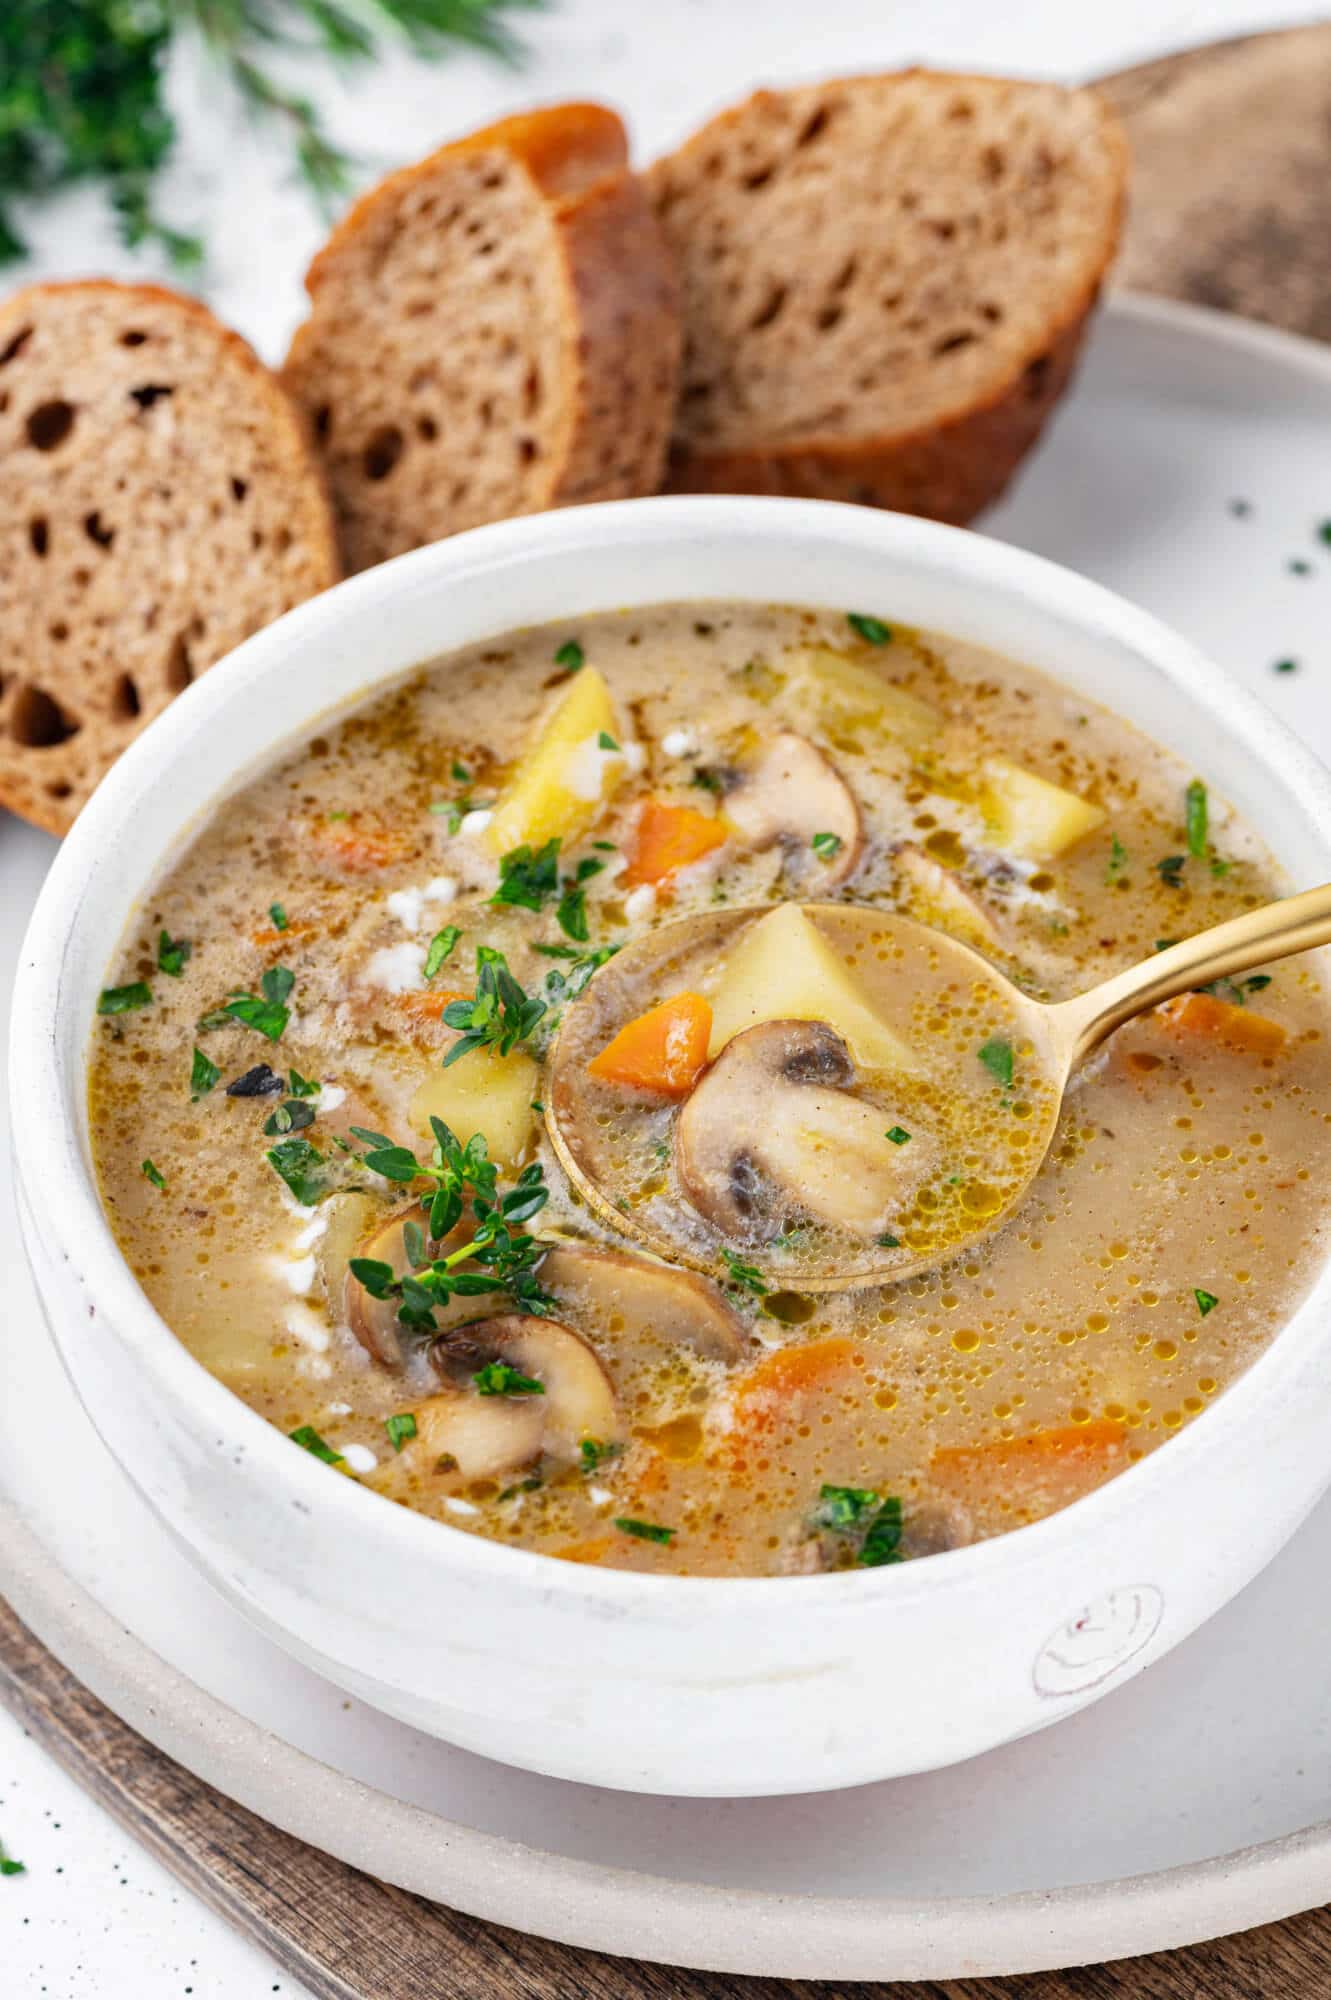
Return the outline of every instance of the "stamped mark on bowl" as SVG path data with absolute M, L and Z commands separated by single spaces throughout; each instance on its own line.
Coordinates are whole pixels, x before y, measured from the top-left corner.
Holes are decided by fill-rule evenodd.
M 1050 1636 L 1037 1654 L 1032 1671 L 1036 1692 L 1051 1697 L 1074 1695 L 1098 1685 L 1145 1648 L 1160 1625 L 1165 1603 L 1161 1591 L 1151 1584 L 1117 1587 L 1087 1604 Z

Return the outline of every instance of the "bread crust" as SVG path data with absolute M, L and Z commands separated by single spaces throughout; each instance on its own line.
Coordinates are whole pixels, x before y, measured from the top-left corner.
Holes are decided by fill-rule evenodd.
M 84 799 L 120 752 L 179 691 L 160 673 L 162 645 L 143 637 L 137 602 L 154 584 L 138 564 L 126 571 L 97 507 L 81 521 L 58 516 L 65 499 L 81 513 L 95 497 L 116 521 L 142 507 L 144 492 L 121 497 L 120 483 L 133 484 L 122 460 L 117 482 L 102 470 L 122 440 L 105 408 L 84 403 L 100 361 L 71 351 L 61 393 L 76 412 L 67 489 L 40 484 L 47 468 L 14 432 L 0 448 L 0 531 L 7 553 L 0 567 L 0 805 L 57 836 L 67 831 Z M 218 320 L 201 301 L 159 285 L 92 279 L 34 283 L 0 303 L 0 389 L 17 394 L 2 365 L 22 357 L 23 334 L 67 302 L 111 305 L 130 324 L 140 316 L 160 330 L 163 316 L 211 349 L 207 366 L 218 393 L 243 414 L 246 434 L 261 432 L 282 476 L 280 507 L 286 540 L 285 586 L 274 567 L 235 576 L 232 629 L 214 648 L 207 630 L 192 633 L 187 679 L 205 671 L 248 632 L 338 580 L 342 574 L 331 500 L 302 411 L 241 335 Z M 23 516 L 50 506 L 55 518 L 40 520 L 43 536 L 86 535 L 89 606 L 51 596 L 57 580 L 18 556 Z M 196 610 L 195 595 L 216 585 L 217 545 L 195 525 L 200 496 L 191 485 L 189 534 L 183 522 L 168 546 L 175 619 Z M 73 727 L 63 739 L 24 741 L 19 719 L 47 698 Z M 195 463 L 188 443 L 172 461 L 173 477 L 226 485 L 226 468 Z M 134 708 L 114 698 L 131 674 Z M 105 426 L 89 445 L 83 417 Z M 155 365 L 145 345 L 142 372 L 151 375 Z M 143 478 L 162 478 L 161 456 Z M 278 499 L 276 468 L 265 498 Z M 93 551 L 93 525 L 102 537 Z
M 496 122 L 388 176 L 355 204 L 314 259 L 305 279 L 313 310 L 293 337 L 283 373 L 288 386 L 312 413 L 322 402 L 328 355 L 336 335 L 322 306 L 332 289 L 409 197 L 455 163 L 502 153 L 517 166 L 550 218 L 558 259 L 565 381 L 559 430 L 544 458 L 541 481 L 523 512 L 657 491 L 663 474 L 677 386 L 680 346 L 677 287 L 670 250 L 642 185 L 629 170 L 625 129 L 614 112 L 593 103 L 560 104 Z M 453 529 L 438 527 L 377 547 L 359 519 L 368 509 L 363 487 L 343 489 L 336 449 L 326 454 L 348 568 L 358 568 Z
M 1125 217 L 1129 155 L 1126 136 L 1109 106 L 1092 91 L 1083 92 L 1103 113 L 1099 136 L 1106 148 L 1115 184 L 1105 227 L 1083 284 L 1067 297 L 1059 313 L 1018 351 L 982 397 L 963 396 L 916 428 L 868 431 L 857 436 L 808 434 L 744 446 L 712 444 L 675 432 L 666 477 L 667 490 L 678 492 L 744 492 L 826 498 L 867 504 L 963 525 L 1001 495 L 1071 379 L 1085 333 L 1119 244 Z M 792 93 L 759 91 L 719 114 L 646 172 L 647 185 L 660 208 L 671 177 L 698 166 L 717 146 Z M 857 84 L 925 80 L 959 88 L 994 85 L 994 77 L 950 75 L 914 68 L 890 78 L 843 78 L 815 87 L 829 94 L 854 90 Z

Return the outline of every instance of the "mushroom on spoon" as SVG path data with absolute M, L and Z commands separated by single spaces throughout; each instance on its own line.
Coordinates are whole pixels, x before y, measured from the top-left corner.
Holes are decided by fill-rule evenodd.
M 716 1274 L 742 1258 L 773 1288 L 824 1292 L 900 1280 L 973 1247 L 1004 1224 L 1021 1204 L 1046 1157 L 1072 1070 L 1122 1023 L 1187 990 L 1331 941 L 1331 885 L 1264 907 L 1179 943 L 1075 998 L 1048 1005 L 1032 1000 L 969 945 L 920 923 L 864 906 L 838 903 L 711 911 L 660 927 L 623 949 L 567 1011 L 553 1052 L 545 1120 L 569 1177 L 604 1222 L 662 1255 Z M 588 1074 L 587 1065 L 633 1016 L 682 991 L 709 997 L 724 1031 L 681 1108 Z

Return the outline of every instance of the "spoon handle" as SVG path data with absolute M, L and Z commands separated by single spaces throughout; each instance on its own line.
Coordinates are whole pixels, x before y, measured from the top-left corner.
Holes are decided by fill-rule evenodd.
M 1049 1008 L 1069 1064 L 1079 1061 L 1124 1022 L 1181 993 L 1277 959 L 1331 943 L 1331 885 L 1325 885 L 1264 906 L 1177 943 L 1083 994 Z

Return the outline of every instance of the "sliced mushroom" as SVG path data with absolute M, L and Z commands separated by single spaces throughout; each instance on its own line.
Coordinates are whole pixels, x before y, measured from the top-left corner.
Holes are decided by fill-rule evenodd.
M 897 870 L 910 885 L 912 908 L 922 921 L 934 924 L 982 948 L 991 947 L 999 941 L 997 928 L 988 910 L 952 871 L 917 845 L 909 842 L 897 850 L 894 859 Z
M 925 1135 L 913 1135 L 908 1146 L 890 1142 L 883 1110 L 848 1093 L 857 1075 L 844 1040 L 824 1023 L 789 1020 L 763 1023 L 736 1036 L 701 1078 L 676 1121 L 673 1151 L 681 1186 L 695 1210 L 724 1235 L 749 1244 L 771 1240 L 792 1213 L 801 1213 L 864 1238 L 879 1234 L 907 1191 L 929 1171 L 931 1149 Z
M 773 740 L 759 760 L 745 770 L 725 800 L 725 813 L 751 847 L 761 850 L 779 842 L 784 850 L 786 874 L 794 881 L 831 891 L 849 878 L 861 857 L 864 832 L 857 801 L 834 766 L 805 736 L 784 731 Z
M 540 1268 L 540 1282 L 569 1312 L 586 1318 L 615 1347 L 622 1343 L 658 1345 L 663 1351 L 686 1346 L 705 1358 L 731 1363 L 741 1360 L 750 1346 L 743 1324 L 717 1286 L 703 1276 L 613 1248 L 565 1242 L 548 1252 Z
M 591 1345 L 562 1321 L 510 1314 L 468 1324 L 433 1345 L 430 1360 L 449 1387 L 419 1405 L 413 1456 L 426 1469 L 455 1473 L 463 1481 L 503 1477 L 545 1456 L 567 1463 L 577 1462 L 583 1441 L 623 1442 L 626 1436 L 609 1376 Z M 493 1361 L 505 1362 L 521 1376 L 542 1384 L 541 1392 L 483 1393 L 475 1378 Z
M 343 1311 L 349 1328 L 372 1358 L 388 1369 L 399 1370 L 405 1364 L 401 1329 L 396 1299 L 375 1299 L 348 1268 L 353 1257 L 387 1263 L 399 1279 L 412 1268 L 406 1241 L 406 1225 L 413 1222 L 424 1230 L 424 1213 L 417 1202 L 384 1216 L 381 1204 L 372 1197 L 358 1194 L 339 1198 L 349 1203 L 363 1204 L 370 1212 L 367 1218 L 359 1211 L 350 1211 L 330 1225 L 329 1237 L 337 1230 L 337 1243 L 326 1268 L 333 1278 L 340 1260 Z M 436 1306 L 436 1322 L 442 1330 L 475 1315 L 475 1298 L 459 1297 Z M 443 1246 L 424 1239 L 425 1256 L 436 1257 Z M 360 1233 L 350 1234 L 360 1213 Z

